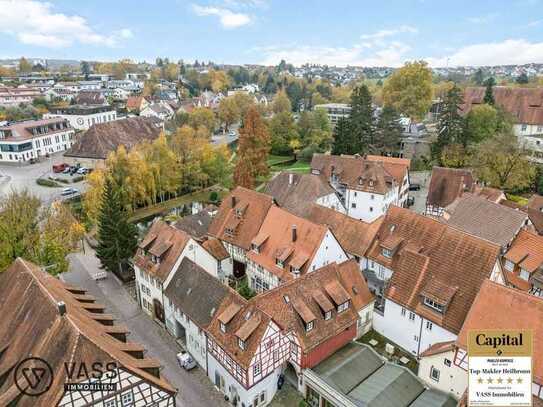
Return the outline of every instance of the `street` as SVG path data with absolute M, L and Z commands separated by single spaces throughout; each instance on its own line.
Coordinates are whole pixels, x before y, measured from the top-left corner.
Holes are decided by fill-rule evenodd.
M 85 254 L 81 252 L 69 255 L 70 266 L 69 271 L 61 276 L 62 280 L 70 284 L 83 288 L 99 302 L 106 306 L 106 312 L 116 316 L 116 323 L 126 325 L 130 331 L 129 340 L 143 345 L 147 350 L 146 355 L 159 359 L 163 367 L 160 373 L 179 391 L 176 398 L 177 406 L 228 406 L 222 395 L 216 390 L 203 371 L 199 367 L 187 372 L 178 366 L 176 355 L 181 349 L 172 336 L 145 314 L 117 279 L 111 273 L 107 279 L 97 282 L 91 279 L 90 275 L 99 271 L 99 261 L 95 256 L 93 251 L 85 242 Z

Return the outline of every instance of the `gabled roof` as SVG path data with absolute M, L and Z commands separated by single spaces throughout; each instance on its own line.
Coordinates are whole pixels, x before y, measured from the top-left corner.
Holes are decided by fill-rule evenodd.
M 542 267 L 543 269 L 543 236 L 542 236 L 523 230 L 517 235 L 508 251 L 504 254 L 504 258 L 511 261 L 523 269 L 531 273 Z
M 382 162 L 386 171 L 395 178 L 398 185 L 402 185 L 403 181 L 408 173 L 410 167 L 411 161 L 410 159 L 393 157 L 382 156 L 378 155 L 367 155 L 366 158 L 369 161 Z
M 321 206 L 317 204 L 312 204 L 302 216 L 315 223 L 320 224 L 327 225 L 331 230 L 344 250 L 349 253 L 356 256 L 363 257 L 373 241 L 383 219 L 381 217 L 370 223 L 355 219 L 332 209 Z
M 82 105 L 101 105 L 106 103 L 106 99 L 101 91 L 80 91 L 75 98 L 75 104 Z
M 452 203 L 465 192 L 471 192 L 474 187 L 475 181 L 470 170 L 439 167 L 433 167 L 431 178 L 428 190 L 427 200 L 427 204 L 430 205 L 444 208 Z
M 312 173 L 318 172 L 323 179 L 328 183 L 333 173 L 337 177 L 338 181 L 349 188 L 366 192 L 381 194 L 388 192 L 397 181 L 385 168 L 383 161 L 376 161 L 368 160 L 359 156 L 351 156 L 343 155 L 339 156 L 324 154 L 314 154 L 312 158 L 311 165 Z
M 488 200 L 482 197 L 470 194 L 465 194 L 454 202 L 454 209 L 446 223 L 475 236 L 488 240 L 501 246 L 506 247 L 510 243 L 527 221 L 528 217 L 525 212 L 509 208 L 505 206 Z M 449 212 L 448 207 L 445 211 Z
M 118 147 L 122 145 L 129 150 L 139 143 L 145 141 L 152 141 L 160 135 L 161 131 L 161 127 L 156 118 L 132 117 L 131 118 L 121 119 L 104 123 L 98 123 L 93 125 L 79 137 L 72 147 L 65 154 L 65 156 L 73 157 L 97 159 L 106 159 L 110 152 L 116 151 Z
M 260 247 L 258 253 L 252 250 L 246 254 L 249 259 L 261 265 L 267 270 L 278 276 L 282 280 L 287 280 L 294 277 L 290 271 L 290 266 L 299 266 L 294 260 L 306 259 L 300 270 L 301 274 L 306 272 L 328 229 L 326 226 L 316 224 L 276 206 L 271 206 L 258 234 L 269 236 Z M 277 258 L 284 263 L 283 269 L 276 264 Z M 296 240 L 293 242 L 293 229 L 296 230 Z
M 540 235 L 543 235 L 543 196 L 535 194 L 528 200 L 527 209 L 528 215 L 536 230 Z
M 525 88 L 493 86 L 493 94 L 496 105 L 502 108 L 513 116 L 515 123 L 543 125 L 543 88 L 539 87 Z M 462 113 L 468 113 L 475 105 L 484 104 L 485 87 L 467 87 L 464 92 L 464 103 L 461 107 Z
M 208 273 L 202 268 L 186 257 L 181 262 L 165 291 L 165 296 L 197 325 L 202 329 L 207 327 L 215 315 L 221 304 L 231 290 L 217 279 Z
M 287 172 L 282 172 L 269 181 L 264 190 L 265 193 L 273 197 L 278 205 L 300 216 L 304 216 L 304 214 L 312 203 L 316 202 L 317 199 L 331 194 L 335 194 L 335 190 L 322 178 L 316 175 L 308 174 L 302 174 Z
M 427 357 L 447 352 L 454 350 L 455 341 L 453 339 L 452 341 L 438 342 L 432 345 L 423 352 L 421 353 L 420 357 Z
M 188 234 L 160 220 L 154 222 L 141 243 L 134 257 L 134 263 L 152 276 L 165 283 L 177 260 L 183 251 L 190 238 Z M 152 262 L 148 253 L 161 258 L 158 264 Z
M 30 355 L 45 359 L 53 370 L 53 381 L 50 390 L 37 397 L 22 396 L 17 405 L 22 406 L 56 406 L 65 392 L 64 385 L 66 378 L 64 362 L 84 363 L 90 366 L 96 362 L 116 362 L 119 367 L 172 395 L 176 394 L 175 389 L 157 374 L 161 363 L 154 359 L 132 356 L 129 351 L 144 352 L 142 346 L 129 342 L 125 342 L 115 337 L 125 337 L 128 332 L 126 327 L 111 325 L 114 317 L 101 313 L 93 313 L 89 310 L 97 307 L 92 296 L 86 294 L 84 290 L 66 285 L 56 278 L 46 273 L 35 265 L 19 258 L 4 272 L 0 274 L 0 311 L 2 315 L 0 319 L 0 349 L 5 350 L 0 361 L 0 371 L 8 372 L 19 362 Z M 0 404 L 9 405 L 11 393 L 15 399 L 21 393 L 15 388 L 13 374 L 9 374 L 0 386 Z M 58 302 L 65 302 L 66 313 L 61 317 L 58 307 Z
M 221 241 L 215 238 L 211 237 L 204 241 L 202 245 L 214 258 L 220 261 L 228 258 L 229 254 L 221 242 Z
M 136 110 L 140 109 L 142 104 L 145 100 L 146 99 L 142 96 L 129 96 L 126 102 L 126 106 L 127 110 Z
M 457 346 L 467 350 L 467 336 L 469 331 L 473 329 L 504 329 L 508 330 L 523 329 L 533 330 L 533 377 L 535 382 L 543 385 L 543 299 L 518 290 L 513 288 L 506 287 L 485 279 L 458 335 Z
M 233 244 L 246 250 L 250 248 L 251 241 L 257 234 L 270 208 L 273 204 L 272 197 L 241 187 L 236 187 L 228 196 L 224 198 L 216 215 L 213 219 L 209 228 L 209 234 L 219 239 Z M 226 229 L 230 229 L 234 232 L 231 236 Z M 238 216 L 238 211 L 239 209 L 240 215 Z
M 188 233 L 190 236 L 199 241 L 203 240 L 207 234 L 212 221 L 219 208 L 214 205 L 207 205 L 207 206 L 195 214 L 185 216 L 173 224 L 175 227 Z
M 499 256 L 500 250 L 499 246 L 456 229 L 438 221 L 403 208 L 391 206 L 385 216 L 375 240 L 368 252 L 367 257 L 394 271 L 384 295 L 389 299 L 429 319 L 453 333 L 459 332 L 466 315 L 483 281 L 490 276 Z M 392 236 L 401 238 L 402 242 L 390 258 L 383 256 L 381 242 Z M 444 315 L 424 305 L 422 297 L 423 293 L 442 301 L 445 308 Z

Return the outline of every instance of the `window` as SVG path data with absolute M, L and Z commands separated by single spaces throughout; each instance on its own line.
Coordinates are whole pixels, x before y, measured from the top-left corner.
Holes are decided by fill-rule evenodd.
M 446 358 L 444 360 L 444 364 L 449 367 L 451 366 L 451 360 L 450 360 Z
M 520 278 L 526 281 L 528 281 L 530 276 L 530 273 L 525 269 L 521 269 L 520 274 Z
M 104 407 L 116 407 L 116 401 L 113 397 L 113 399 L 106 400 L 104 404 Z
M 382 250 L 382 254 L 384 257 L 391 258 L 392 256 L 392 251 L 388 249 L 384 248 Z
M 419 337 L 416 335 L 414 335 L 414 341 L 417 342 L 419 341 Z
M 527 125 L 526 124 L 522 124 L 521 129 L 521 131 L 526 131 L 527 129 Z
M 401 310 L 401 316 L 405 316 L 406 314 L 406 310 L 407 309 L 403 308 Z
M 129 392 L 121 395 L 121 403 L 123 407 L 132 406 L 133 404 L 133 394 L 130 392 Z
M 238 338 L 238 345 L 240 349 L 245 350 L 245 342 L 240 338 Z
M 276 259 L 276 265 L 281 268 L 285 267 L 284 266 L 283 261 L 279 260 L 281 259 Z
M 543 132 L 543 127 L 542 125 L 538 125 L 537 128 L 537 132 L 539 133 Z
M 372 199 L 373 201 L 375 197 L 372 193 L 370 196 L 371 201 Z
M 224 334 L 226 331 L 226 325 L 224 323 L 220 322 L 220 329 Z
M 505 264 L 506 271 L 507 270 L 512 272 L 514 269 L 514 263 L 511 261 L 506 259 Z
M 326 311 L 325 314 L 324 319 L 327 320 L 331 319 L 331 313 L 332 315 L 331 311 Z
M 314 321 L 311 321 L 306 324 L 306 332 L 308 332 L 312 330 L 314 326 Z
M 351 206 L 352 208 L 356 208 L 356 203 L 352 203 Z
M 347 301 L 342 304 L 339 304 L 338 307 L 338 313 L 340 313 L 348 309 L 349 305 L 349 301 Z
M 259 253 L 259 246 L 255 245 L 257 244 L 252 244 L 252 250 L 257 253 Z
M 428 321 L 426 321 L 426 329 L 428 330 L 432 330 L 433 325 L 432 322 Z
M 355 190 L 354 195 L 356 198 L 357 196 L 357 192 Z
M 260 362 L 257 362 L 253 367 L 253 375 L 256 376 L 261 374 L 261 366 Z
M 434 367 L 432 365 L 430 372 L 430 378 L 435 381 L 438 382 L 439 382 L 440 371 Z
M 371 207 L 369 208 L 370 212 L 373 212 L 373 207 Z
M 410 312 L 409 315 L 409 320 L 414 321 L 415 319 L 415 314 L 412 312 Z
M 424 304 L 433 309 L 441 313 L 443 313 L 444 309 L 444 306 L 440 304 L 439 304 L 434 301 L 430 299 L 425 297 L 424 300 Z

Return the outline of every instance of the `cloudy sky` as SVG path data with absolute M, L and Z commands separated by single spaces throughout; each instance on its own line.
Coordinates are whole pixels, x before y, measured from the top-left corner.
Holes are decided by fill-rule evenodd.
M 425 59 L 433 66 L 519 64 L 543 61 L 543 0 L 380 0 L 192 0 L 52 0 L 47 2 L 35 0 L 0 0 L 0 59 L 24 56 L 72 59 L 113 60 L 126 57 L 138 60 L 154 61 L 156 56 L 168 57 L 173 60 L 212 60 L 219 63 L 246 63 L 277 64 L 282 58 L 297 65 L 308 62 L 333 65 L 398 66 L 408 60 Z

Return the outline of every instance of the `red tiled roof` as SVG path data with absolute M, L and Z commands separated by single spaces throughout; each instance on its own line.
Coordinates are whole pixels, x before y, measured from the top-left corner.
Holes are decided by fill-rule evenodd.
M 465 192 L 470 192 L 473 190 L 475 183 L 472 173 L 468 170 L 439 167 L 434 167 L 432 170 L 432 174 L 428 190 L 427 200 L 427 204 L 430 205 L 444 208 L 452 203 Z

